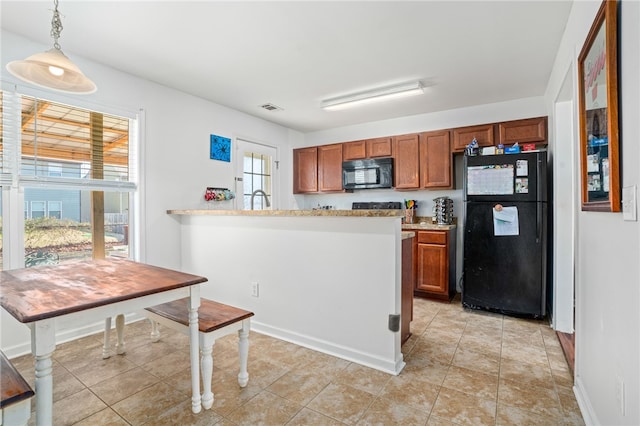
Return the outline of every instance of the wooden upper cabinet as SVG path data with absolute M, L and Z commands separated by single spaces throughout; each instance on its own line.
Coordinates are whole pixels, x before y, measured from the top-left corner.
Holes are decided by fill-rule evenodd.
M 334 144 L 330 145 L 317 146 L 318 170 L 318 191 L 322 192 L 327 191 L 342 191 L 342 172 L 343 150 L 343 144 Z
M 295 194 L 302 193 L 318 192 L 318 147 L 310 147 L 308 148 L 293 149 L 293 191 Z
M 420 173 L 421 187 L 426 188 L 453 188 L 453 176 L 452 157 L 450 141 L 450 133 L 447 129 L 443 131 L 426 132 L 420 134 L 420 144 L 419 148 L 420 156 Z
M 504 122 L 498 124 L 498 142 L 507 145 L 511 145 L 518 141 L 519 144 L 528 143 L 547 143 L 547 117 L 534 118 Z
M 475 137 L 480 147 L 494 145 L 494 124 L 483 124 L 485 125 L 480 125 L 457 128 L 452 130 L 453 143 L 452 152 L 463 152 L 468 144 L 472 142 L 473 138 Z
M 366 143 L 368 141 L 362 140 L 360 141 L 348 142 L 342 144 L 343 148 L 343 161 L 363 159 L 367 158 Z
M 419 134 L 408 134 L 410 135 L 397 136 L 393 138 L 394 165 L 395 189 L 417 189 L 420 187 L 419 170 Z
M 392 156 L 392 137 L 384 137 L 380 138 L 370 139 L 366 140 L 366 154 L 368 158 L 384 157 L 388 157 Z

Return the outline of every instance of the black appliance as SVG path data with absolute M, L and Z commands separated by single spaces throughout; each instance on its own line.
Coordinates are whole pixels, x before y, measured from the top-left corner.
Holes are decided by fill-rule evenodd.
M 358 189 L 389 188 L 393 188 L 393 158 L 378 158 L 376 159 L 369 159 L 346 161 L 342 163 L 342 175 L 343 189 L 351 190 Z
M 402 209 L 402 202 L 352 202 L 352 210 L 367 209 L 375 209 L 373 210 L 382 209 Z
M 547 231 L 548 227 L 547 156 L 546 150 L 514 154 L 475 156 L 464 156 L 464 194 L 465 216 L 462 304 L 467 308 L 482 309 L 520 316 L 539 318 L 545 317 L 547 268 Z

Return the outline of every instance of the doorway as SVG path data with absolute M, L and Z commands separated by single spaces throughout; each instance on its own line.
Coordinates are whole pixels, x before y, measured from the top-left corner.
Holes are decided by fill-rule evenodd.
M 577 148 L 575 131 L 576 127 L 575 106 L 573 99 L 574 87 L 573 66 L 570 66 L 554 106 L 554 129 L 555 139 L 553 148 L 554 164 L 554 197 L 553 204 L 554 238 L 553 281 L 554 285 L 553 300 L 553 327 L 556 331 L 571 369 L 574 370 L 575 348 L 575 294 L 577 247 L 577 208 L 579 201 L 579 196 L 577 180 L 578 170 Z
M 236 193 L 236 209 L 243 210 L 259 210 L 276 209 L 278 205 L 277 185 L 279 164 L 277 147 L 275 147 L 242 139 L 236 139 Z

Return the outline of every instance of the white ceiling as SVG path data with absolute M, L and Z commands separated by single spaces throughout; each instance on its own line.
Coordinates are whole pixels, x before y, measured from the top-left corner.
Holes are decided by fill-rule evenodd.
M 264 1 L 61 1 L 59 7 L 64 27 L 59 43 L 68 57 L 79 55 L 123 71 L 303 132 L 307 132 L 359 123 L 543 95 L 571 7 L 571 1 L 304 1 L 286 2 Z M 53 1 L 1 1 L 1 28 L 41 43 L 53 45 L 49 34 Z M 320 107 L 321 100 L 355 92 L 420 79 L 427 87 L 424 95 L 334 112 L 323 111 Z M 267 102 L 284 109 L 271 113 L 259 107 Z

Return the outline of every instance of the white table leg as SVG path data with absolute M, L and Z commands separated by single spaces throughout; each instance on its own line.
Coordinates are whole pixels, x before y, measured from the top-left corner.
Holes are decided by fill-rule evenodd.
M 205 409 L 209 409 L 212 407 L 214 400 L 214 395 L 212 391 L 213 358 L 212 357 L 213 347 L 215 343 L 215 340 L 212 336 L 200 333 L 201 364 L 202 380 L 203 385 L 202 404 Z
M 188 310 L 189 310 L 190 353 L 190 355 L 192 382 L 192 413 L 199 413 L 202 408 L 200 393 L 199 360 L 199 339 L 198 308 L 200 305 L 200 299 L 199 286 L 195 285 L 190 287 L 190 294 Z
M 151 325 L 151 330 L 150 337 L 152 342 L 155 343 L 159 341 L 160 339 L 160 335 L 159 326 L 158 322 L 155 321 L 151 319 L 148 319 Z
M 55 331 L 53 319 L 48 319 L 31 324 L 32 352 L 36 358 L 35 367 L 35 386 L 36 408 L 36 426 L 52 425 L 53 411 L 52 412 L 53 396 L 52 361 L 51 357 L 55 347 Z
M 242 329 L 238 330 L 239 339 L 238 344 L 240 363 L 240 370 L 238 376 L 238 382 L 241 387 L 245 387 L 248 383 L 249 375 L 247 369 L 248 357 L 249 341 L 248 339 L 250 327 L 250 319 L 246 319 L 242 321 Z
M 104 337 L 102 359 L 106 359 L 110 358 L 110 339 L 111 321 L 111 317 L 107 317 L 105 320 Z
M 116 353 L 119 355 L 125 354 L 126 351 L 124 339 L 124 324 L 125 318 L 123 314 L 116 315 L 116 330 L 117 336 Z

